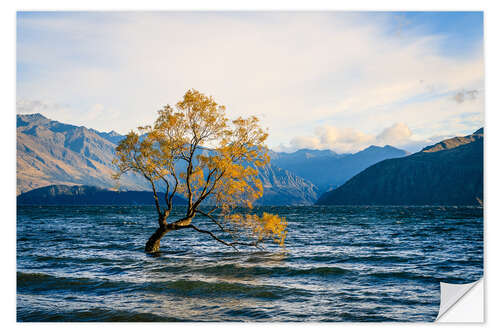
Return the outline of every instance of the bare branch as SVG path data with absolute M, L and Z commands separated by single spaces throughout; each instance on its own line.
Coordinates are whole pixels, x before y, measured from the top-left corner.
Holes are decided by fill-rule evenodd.
M 161 207 L 160 206 L 156 189 L 154 182 L 151 178 L 145 175 L 145 178 L 150 182 L 152 187 L 153 193 L 154 198 L 157 211 L 159 215 L 159 220 L 161 220 L 161 218 L 163 215 L 161 211 Z M 160 223 L 160 227 L 162 224 L 163 223 Z
M 236 245 L 247 246 L 252 246 L 257 247 L 262 249 L 263 248 L 258 245 L 263 241 L 263 239 L 259 239 L 253 242 L 248 242 L 250 243 L 236 241 L 232 242 L 227 242 L 219 238 L 209 231 L 201 229 L 193 225 L 186 226 L 189 227 L 201 233 L 209 234 L 212 238 L 221 243 L 227 246 L 231 246 L 232 247 L 237 251 Z
M 209 214 L 211 213 L 206 213 L 202 211 L 198 210 L 195 211 L 200 214 L 207 217 L 213 221 L 220 229 L 220 230 L 224 232 L 228 232 L 220 223 L 220 222 L 211 215 Z
M 168 204 L 171 210 L 172 205 L 172 201 L 175 193 L 176 193 L 178 185 L 178 179 L 176 173 L 175 174 L 175 169 L 173 169 L 172 174 L 175 180 L 175 184 L 173 189 L 168 199 Z
M 228 243 L 225 241 L 220 239 L 211 232 L 209 231 L 200 229 L 193 225 L 190 225 L 191 228 L 197 231 L 202 233 L 209 234 L 212 238 L 221 243 L 227 246 L 233 247 L 237 252 L 238 250 L 232 243 Z

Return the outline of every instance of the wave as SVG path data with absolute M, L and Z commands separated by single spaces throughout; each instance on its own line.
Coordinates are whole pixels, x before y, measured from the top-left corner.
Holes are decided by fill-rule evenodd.
M 378 272 L 368 273 L 369 276 L 374 278 L 381 279 L 389 279 L 410 280 L 418 280 L 432 283 L 438 286 L 441 280 L 439 277 L 426 275 L 417 273 L 402 271 L 398 271 L 394 272 Z
M 103 290 L 110 291 L 114 289 L 119 291 L 123 287 L 122 283 L 104 279 L 79 278 L 75 277 L 58 277 L 53 275 L 42 273 L 33 273 L 17 272 L 17 287 L 18 291 L 28 290 L 35 293 L 37 292 L 56 291 L 64 291 L 87 292 L 89 293 L 103 291 Z
M 49 292 L 53 293 L 59 291 L 64 292 L 68 291 L 102 295 L 111 292 L 138 292 L 158 294 L 171 294 L 183 296 L 220 297 L 228 296 L 244 298 L 277 299 L 283 298 L 289 296 L 308 296 L 309 292 L 305 290 L 283 286 L 267 285 L 265 284 L 253 285 L 237 282 L 217 281 L 207 281 L 183 279 L 171 281 L 137 282 L 132 282 L 116 280 L 83 278 L 73 277 L 57 277 L 52 275 L 40 273 L 33 273 L 17 272 L 17 285 L 18 293 L 23 292 L 40 293 Z
M 57 308 L 57 311 L 49 310 L 33 310 L 29 311 L 25 310 L 21 310 L 17 312 L 17 322 L 23 322 L 27 321 L 32 322 L 171 322 L 186 321 L 188 320 L 173 317 L 154 315 L 156 314 L 132 311 L 128 311 L 100 308 L 94 308 L 87 310 L 81 310 L 65 311 Z
M 145 290 L 159 292 L 163 292 L 167 290 L 176 294 L 187 296 L 218 297 L 228 296 L 245 297 L 268 299 L 279 299 L 288 296 L 305 296 L 309 294 L 307 291 L 300 289 L 269 285 L 252 285 L 236 282 L 211 282 L 196 280 L 178 280 L 170 282 L 162 282 L 150 283 Z
M 312 276 L 332 277 L 344 275 L 350 273 L 350 270 L 338 267 L 319 267 L 301 268 L 281 266 L 246 266 L 234 264 L 225 264 L 221 265 L 217 265 L 196 267 L 182 266 L 169 266 L 154 269 L 155 272 L 161 272 L 176 271 L 203 274 L 214 276 L 250 277 L 268 276 L 279 277 L 289 277 Z
M 415 260 L 415 256 L 412 257 L 404 256 L 387 255 L 383 256 L 379 255 L 380 256 L 367 255 L 369 256 L 349 256 L 338 260 L 337 262 L 346 262 L 354 264 L 357 263 L 407 263 Z M 424 256 L 417 256 L 418 258 L 422 258 Z

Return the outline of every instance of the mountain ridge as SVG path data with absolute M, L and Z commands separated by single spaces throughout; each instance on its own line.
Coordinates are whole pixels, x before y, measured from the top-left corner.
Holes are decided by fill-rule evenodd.
M 450 149 L 466 144 L 470 143 L 483 138 L 483 128 L 481 128 L 473 133 L 473 134 L 461 137 L 455 137 L 444 140 L 432 145 L 423 148 L 420 152 L 434 152 L 442 150 Z
M 39 114 L 31 115 L 17 115 L 17 193 L 19 194 L 35 188 L 54 184 L 79 185 L 92 185 L 111 188 L 116 186 L 116 182 L 111 177 L 114 171 L 113 162 L 115 145 L 101 136 L 99 132 L 80 126 L 70 125 L 51 120 Z M 134 175 L 126 175 L 121 182 L 127 188 L 137 190 L 148 190 L 146 182 Z
M 476 205 L 483 201 L 483 136 L 482 132 L 477 131 L 469 136 L 451 138 L 425 148 L 414 154 L 404 157 L 384 160 L 370 167 L 353 177 L 337 189 L 324 193 L 316 203 L 320 205 Z
M 321 192 L 340 186 L 353 176 L 370 166 L 384 159 L 405 156 L 409 154 L 408 152 L 388 145 L 381 147 L 372 145 L 360 151 L 355 153 L 338 154 L 330 150 L 318 150 L 313 153 L 307 149 L 299 150 L 293 153 L 279 153 L 273 152 L 271 159 L 271 164 L 290 171 L 316 185 Z

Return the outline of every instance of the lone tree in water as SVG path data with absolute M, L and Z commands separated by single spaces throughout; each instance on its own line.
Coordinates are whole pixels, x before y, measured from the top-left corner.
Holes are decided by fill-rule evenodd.
M 258 176 L 258 168 L 270 162 L 264 142 L 268 135 L 259 125 L 256 116 L 247 119 L 239 118 L 231 121 L 226 118 L 225 107 L 216 103 L 212 97 L 208 97 L 195 90 L 190 90 L 185 93 L 183 100 L 177 103 L 174 108 L 168 105 L 158 112 L 158 117 L 152 126 L 139 127 L 137 132 L 131 131 L 119 144 L 116 149 L 117 157 L 114 162 L 120 170 L 114 175 L 118 180 L 122 174 L 130 171 L 140 174 L 150 183 L 158 216 L 158 228 L 146 243 L 145 252 L 152 253 L 159 251 L 161 238 L 171 231 L 190 228 L 194 231 L 207 234 L 220 243 L 235 248 L 239 245 L 260 246 L 263 241 L 271 240 L 283 246 L 286 235 L 286 220 L 276 215 L 265 213 L 260 216 L 253 214 L 233 214 L 234 209 L 241 206 L 251 208 L 254 201 L 262 196 L 263 188 Z M 187 208 L 184 217 L 171 222 L 167 221 L 173 206 L 173 199 L 175 194 L 182 194 L 187 200 Z M 218 232 L 202 229 L 194 224 L 198 215 L 210 221 Z M 161 206 L 158 196 L 160 186 L 164 187 L 166 207 Z

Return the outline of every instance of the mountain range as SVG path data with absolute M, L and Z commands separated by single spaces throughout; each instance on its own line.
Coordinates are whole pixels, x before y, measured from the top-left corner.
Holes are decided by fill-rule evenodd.
M 321 193 L 334 188 L 336 188 L 361 171 L 378 162 L 386 159 L 407 156 L 409 152 L 387 145 L 383 147 L 372 146 L 353 154 L 338 154 L 330 150 L 318 150 L 304 149 L 291 153 L 273 153 L 271 156 L 273 165 L 290 171 L 316 185 Z
M 17 115 L 17 195 L 34 189 L 51 185 L 83 185 L 111 189 L 117 188 L 117 183 L 110 177 L 116 169 L 112 163 L 116 146 L 125 136 L 113 131 L 102 132 L 89 128 L 62 123 L 47 118 L 40 114 Z M 260 170 L 260 178 L 264 186 L 264 195 L 256 203 L 263 205 L 313 205 L 325 191 L 338 187 L 362 170 L 384 159 L 406 156 L 408 152 L 389 146 L 382 147 L 372 146 L 353 154 L 338 154 L 330 150 L 316 150 L 304 149 L 291 153 L 270 151 L 271 163 Z M 139 175 L 128 173 L 121 178 L 119 186 L 120 190 L 151 191 L 149 184 Z
M 470 135 L 452 138 L 424 148 L 419 152 L 406 157 L 385 160 L 371 166 L 355 176 L 337 189 L 323 194 L 317 203 L 323 205 L 475 205 L 482 204 L 483 198 L 483 128 Z

